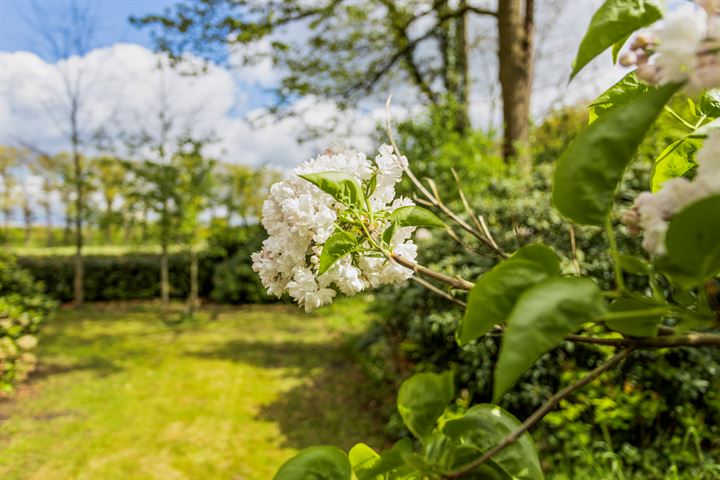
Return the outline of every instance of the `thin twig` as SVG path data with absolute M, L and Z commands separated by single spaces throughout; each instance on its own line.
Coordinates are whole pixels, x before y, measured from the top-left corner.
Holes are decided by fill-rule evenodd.
M 418 264 L 402 257 L 394 253 L 389 253 L 389 259 L 400 265 L 413 270 L 416 273 L 445 283 L 452 287 L 461 290 L 468 291 L 475 285 L 471 282 L 469 282 L 459 277 L 454 277 L 440 273 Z
M 467 303 L 442 290 L 431 283 L 418 276 L 413 276 L 412 279 L 414 281 L 425 288 L 450 301 L 459 305 L 464 308 L 467 308 Z
M 465 195 L 461 180 L 454 168 L 451 168 L 452 174 L 456 182 L 457 189 L 466 212 L 473 222 L 478 231 L 482 232 L 491 245 L 494 250 L 501 253 L 501 250 L 491 234 L 485 221 L 483 216 L 477 215 L 471 207 Z
M 485 244 L 498 254 L 502 259 L 508 256 L 499 249 L 480 232 L 476 230 L 459 216 L 444 204 L 438 195 L 434 195 L 429 192 L 408 167 L 403 170 L 414 185 L 432 205 L 440 210 L 463 229 Z M 392 95 L 390 95 L 386 102 L 386 133 L 396 155 L 401 156 L 401 153 L 393 137 L 390 119 L 390 106 Z
M 485 463 L 498 453 L 521 438 L 524 433 L 525 433 L 538 423 L 541 419 L 551 411 L 563 400 L 573 393 L 596 379 L 602 374 L 619 364 L 633 352 L 633 348 L 630 347 L 623 350 L 613 356 L 606 362 L 590 372 L 579 381 L 561 390 L 552 396 L 538 409 L 525 420 L 519 428 L 504 438 L 501 442 L 474 461 L 457 469 L 443 475 L 444 478 L 449 479 L 459 478 L 469 474 Z

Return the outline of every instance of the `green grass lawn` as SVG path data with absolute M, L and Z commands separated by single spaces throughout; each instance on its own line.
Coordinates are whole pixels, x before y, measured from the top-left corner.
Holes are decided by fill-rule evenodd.
M 380 416 L 366 378 L 353 360 L 346 343 L 349 336 L 361 330 L 368 319 L 362 299 L 342 302 L 309 316 L 290 306 L 259 306 L 203 309 L 192 324 L 171 328 L 161 321 L 158 306 L 110 304 L 61 311 L 44 330 L 38 352 L 40 366 L 30 382 L 20 389 L 14 400 L 0 404 L 0 478 L 5 480 L 110 479 L 269 479 L 280 464 L 299 449 L 314 444 L 334 444 L 347 449 L 360 439 L 379 449 L 385 446 Z

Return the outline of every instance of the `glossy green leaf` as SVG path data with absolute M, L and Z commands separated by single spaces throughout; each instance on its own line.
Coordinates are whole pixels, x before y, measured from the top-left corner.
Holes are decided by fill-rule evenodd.
M 551 277 L 526 290 L 518 299 L 507 321 L 507 325 L 502 341 L 497 365 L 495 370 L 494 395 L 495 402 L 527 371 L 540 356 L 553 348 L 567 335 L 578 329 L 583 323 L 596 319 L 604 310 L 603 298 L 600 290 L 593 282 L 586 278 L 574 277 L 559 278 Z
M 357 464 L 353 462 L 353 451 L 357 446 L 352 449 L 350 453 L 350 457 L 353 467 L 353 471 L 358 480 L 375 480 L 379 478 L 384 478 L 388 472 L 399 473 L 407 469 L 402 456 L 413 452 L 412 442 L 406 438 L 399 441 L 391 448 L 383 452 L 378 456 L 374 458 L 370 458 L 370 452 L 363 448 L 364 455 L 360 452 L 356 452 Z M 366 460 L 360 461 L 362 455 Z
M 606 0 L 593 16 L 587 31 L 581 42 L 575 59 L 573 63 L 573 69 L 570 77 L 571 79 L 586 65 L 593 59 L 614 44 L 628 37 L 633 32 L 658 20 L 662 17 L 662 8 L 658 2 L 651 0 Z
M 309 181 L 325 192 L 329 194 L 339 202 L 349 206 L 353 206 L 359 208 L 365 208 L 364 195 L 360 186 L 353 176 L 343 173 L 344 172 L 330 171 L 300 175 L 300 177 Z
M 520 427 L 520 423 L 514 416 L 497 406 L 488 404 L 480 404 L 474 406 L 467 411 L 464 416 L 447 422 L 444 427 L 443 432 L 450 437 L 466 445 L 471 445 L 476 448 L 478 452 L 485 452 L 498 444 L 508 435 Z M 498 478 L 509 478 L 517 480 L 538 480 L 544 478 L 540 465 L 537 450 L 529 434 L 525 432 L 518 441 L 505 448 L 493 457 L 493 467 L 498 470 Z
M 698 107 L 702 113 L 709 117 L 720 117 L 720 88 L 715 88 L 704 93 L 699 102 Z
M 300 479 L 315 480 L 351 480 L 351 466 L 347 456 L 343 451 L 335 447 L 329 446 L 315 446 L 303 450 L 286 462 L 274 476 L 274 480 L 296 480 Z
M 442 414 L 454 395 L 454 385 L 452 372 L 446 372 L 441 374 L 423 373 L 413 375 L 402 384 L 398 393 L 397 404 L 399 412 L 406 426 L 417 438 L 422 438 L 428 435 L 433 429 L 436 421 Z
M 644 136 L 668 100 L 679 87 L 678 85 L 667 85 L 642 94 L 633 100 L 599 118 L 576 137 L 560 158 L 555 171 L 553 187 L 553 203 L 563 215 L 579 224 L 604 225 L 606 217 L 611 208 L 616 188 L 627 166 L 633 157 Z
M 648 263 L 641 259 L 631 255 L 621 254 L 619 259 L 622 270 L 628 273 L 636 275 L 650 275 L 650 266 Z
M 720 272 L 720 195 L 715 195 L 701 200 L 690 205 L 676 214 L 670 221 L 666 237 L 667 257 L 675 267 L 696 279 L 701 280 Z
M 511 257 L 501 262 L 479 279 L 471 290 L 468 296 L 468 306 L 456 332 L 456 338 L 459 344 L 463 345 L 484 335 L 494 326 L 505 322 L 517 299 L 526 289 L 551 276 L 560 274 L 559 259 L 551 249 L 542 245 L 529 245 L 519 250 Z
M 694 161 L 695 152 L 702 146 L 702 140 L 688 136 L 678 140 L 667 146 L 661 153 L 655 161 L 651 175 L 651 190 L 655 192 L 661 189 L 662 185 L 669 179 L 687 175 L 696 165 Z
M 589 105 L 589 122 L 591 123 L 599 117 L 635 99 L 642 94 L 647 92 L 650 88 L 648 85 L 638 79 L 634 72 L 630 72 L 598 97 Z
M 416 206 L 404 206 L 393 211 L 390 216 L 390 219 L 397 222 L 399 227 L 425 227 L 429 228 L 436 227 L 446 227 L 445 223 L 430 211 L 424 208 Z
M 609 308 L 611 313 L 633 313 L 633 317 L 629 318 L 610 320 L 605 320 L 604 323 L 608 328 L 626 335 L 637 337 L 648 337 L 657 335 L 658 328 L 662 319 L 662 315 L 657 312 L 657 305 L 652 304 L 638 299 L 623 298 L 612 303 Z
M 319 264 L 318 275 L 322 275 L 337 261 L 344 256 L 354 251 L 358 248 L 358 243 L 356 238 L 352 235 L 338 228 L 334 232 L 325 243 L 319 259 Z

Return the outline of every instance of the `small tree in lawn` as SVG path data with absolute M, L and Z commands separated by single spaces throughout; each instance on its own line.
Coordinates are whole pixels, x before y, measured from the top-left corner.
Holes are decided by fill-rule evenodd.
M 213 185 L 212 173 L 215 161 L 203 155 L 204 142 L 188 138 L 180 139 L 173 161 L 178 174 L 177 191 L 177 209 L 179 232 L 187 247 L 190 258 L 190 288 L 187 301 L 187 313 L 191 318 L 199 302 L 198 261 L 198 246 L 201 239 L 200 216 L 210 205 L 211 192 Z
M 103 200 L 102 211 L 99 216 L 99 224 L 104 234 L 105 243 L 112 244 L 113 228 L 115 225 L 120 226 L 122 223 L 122 212 L 114 210 L 116 201 L 122 195 L 127 178 L 127 170 L 124 163 L 112 156 L 102 156 L 92 160 L 95 184 L 101 195 Z
M 133 187 L 132 195 L 146 206 L 158 216 L 157 224 L 159 231 L 161 250 L 161 272 L 160 279 L 162 303 L 166 308 L 169 304 L 170 284 L 168 265 L 168 252 L 173 235 L 177 230 L 178 223 L 175 211 L 179 202 L 177 188 L 179 184 L 179 174 L 178 169 L 173 163 L 159 163 L 149 160 L 144 160 L 135 162 L 129 161 L 124 163 L 131 174 L 131 180 Z

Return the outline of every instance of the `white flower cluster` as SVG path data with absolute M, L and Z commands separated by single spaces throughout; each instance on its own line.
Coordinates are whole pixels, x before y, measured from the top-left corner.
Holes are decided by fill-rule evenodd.
M 691 180 L 684 178 L 674 178 L 666 181 L 657 193 L 643 192 L 636 199 L 633 209 L 626 213 L 623 219 L 630 233 L 638 233 L 643 232 L 643 247 L 649 252 L 656 255 L 666 254 L 665 237 L 668 227 L 668 222 L 676 212 L 701 199 L 713 195 L 720 194 L 720 129 L 713 129 L 709 134 L 698 154 L 696 160 L 698 165 L 695 178 Z
M 688 88 L 692 90 L 708 89 L 720 86 L 720 54 L 718 50 L 720 39 L 720 13 L 715 0 L 699 2 L 700 5 L 686 4 L 668 13 L 663 19 L 646 31 L 642 32 L 636 36 L 629 51 L 621 56 L 620 63 L 624 66 L 637 65 L 636 73 L 638 77 L 652 84 L 661 84 L 687 82 Z
M 263 207 L 262 224 L 269 234 L 261 251 L 253 254 L 253 270 L 257 272 L 269 293 L 278 297 L 286 292 L 308 311 L 330 303 L 339 291 L 347 295 L 353 295 L 369 287 L 398 283 L 408 279 L 413 272 L 380 256 L 346 255 L 340 259 L 325 273 L 318 275 L 319 258 L 324 244 L 334 231 L 339 217 L 347 207 L 299 175 L 332 171 L 342 172 L 351 176 L 364 187 L 374 177 L 375 189 L 368 199 L 372 210 L 390 212 L 403 206 L 414 205 L 411 200 L 404 198 L 395 199 L 395 185 L 400 181 L 408 159 L 394 155 L 392 147 L 383 144 L 373 162 L 361 153 L 349 150 L 335 151 L 331 149 L 295 168 L 293 177 L 273 185 Z M 416 247 L 410 237 L 415 228 L 405 227 L 397 229 L 389 244 L 394 253 L 409 260 L 416 258 Z M 369 227 L 374 232 L 381 232 L 390 223 L 379 221 Z M 367 242 L 361 246 L 369 249 Z

